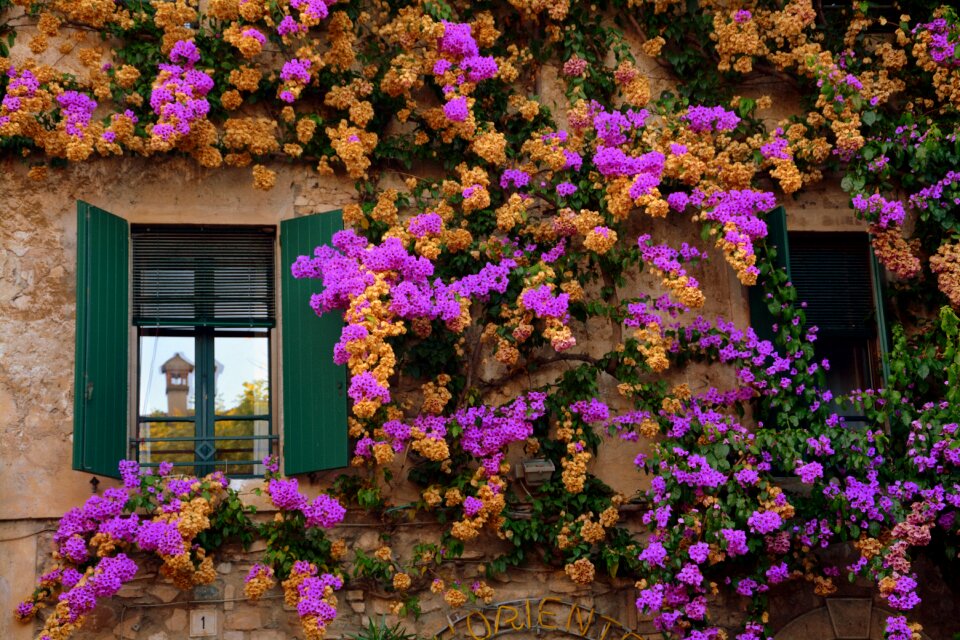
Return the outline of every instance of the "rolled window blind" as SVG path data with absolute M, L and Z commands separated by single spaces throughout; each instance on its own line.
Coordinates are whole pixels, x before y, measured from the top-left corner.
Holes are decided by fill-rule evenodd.
M 842 233 L 796 233 L 790 235 L 790 257 L 791 277 L 800 301 L 806 301 L 806 326 L 814 325 L 818 327 L 822 336 L 871 337 L 876 334 L 876 318 L 869 250 L 866 234 Z
M 133 273 L 132 277 L 133 323 L 139 325 L 192 326 L 235 326 L 274 327 L 276 316 L 275 287 L 275 228 L 263 227 L 135 225 L 131 229 Z

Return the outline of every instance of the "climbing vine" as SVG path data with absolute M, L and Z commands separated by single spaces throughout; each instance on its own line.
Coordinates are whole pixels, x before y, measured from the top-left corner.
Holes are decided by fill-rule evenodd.
M 573 582 L 589 585 L 600 571 L 637 579 L 638 606 L 668 638 L 768 638 L 768 592 L 774 585 L 800 579 L 827 596 L 842 576 L 868 575 L 896 614 L 887 620 L 887 638 L 905 640 L 919 632 L 907 617 L 920 601 L 912 554 L 936 541 L 955 562 L 960 454 L 956 402 L 960 245 L 956 237 L 960 28 L 952 8 L 916 2 L 917 15 L 889 15 L 860 1 L 828 15 L 807 1 L 730 3 L 673 1 L 356 2 L 235 0 L 138 2 L 28 0 L 0 6 L 7 43 L 0 87 L 0 148 L 29 165 L 30 179 L 55 180 L 64 164 L 117 156 L 187 155 L 204 167 L 251 167 L 255 188 L 272 189 L 282 163 L 308 164 L 324 175 L 339 171 L 356 180 L 357 201 L 344 209 L 345 231 L 289 267 L 296 277 L 318 279 L 314 310 L 343 316 L 344 331 L 330 358 L 349 369 L 354 471 L 311 502 L 270 461 L 264 488 L 279 515 L 261 523 L 217 475 L 201 478 L 144 474 L 124 462 L 124 485 L 65 515 L 56 536 L 56 565 L 16 613 L 25 620 L 55 600 L 39 638 L 69 637 L 99 598 L 111 596 L 137 572 L 132 551 L 159 554 L 167 576 L 182 587 L 210 580 L 211 554 L 227 539 L 266 539 L 268 551 L 247 577 L 247 595 L 255 600 L 279 580 L 310 638 L 319 638 L 336 614 L 336 591 L 349 579 L 390 593 L 397 613 L 418 615 L 417 593 L 430 589 L 454 607 L 495 595 L 485 580 L 463 585 L 443 564 L 489 536 L 503 540 L 502 553 L 484 564 L 491 576 L 532 560 L 562 567 Z M 813 351 L 817 335 L 768 242 L 767 213 L 825 177 L 838 177 L 890 277 L 894 310 L 910 321 L 896 328 L 885 387 L 834 398 Z M 386 541 L 372 554 L 355 550 L 348 571 L 345 546 L 322 532 L 342 520 L 350 503 L 387 518 L 401 510 L 428 513 L 446 525 L 443 536 L 401 559 Z M 762 288 L 777 325 L 773 341 L 705 311 L 713 293 L 700 283 L 707 268 L 730 268 L 743 286 Z M 619 495 L 589 471 L 598 452 L 618 440 L 643 442 L 636 495 Z M 745 81 L 770 76 L 799 94 L 794 115 L 771 124 L 771 96 L 747 97 Z M 723 589 L 743 598 L 749 619 L 741 630 L 722 629 L 711 622 L 710 599 Z M 728 372 L 724 384 L 694 391 L 673 373 L 697 361 Z M 541 459 L 555 470 L 535 492 L 511 473 L 520 457 Z M 823 564 L 810 549 L 851 542 L 860 558 L 848 567 Z M 404 506 L 388 502 L 398 473 L 419 487 L 419 500 Z M 649 79 L 654 68 L 671 77 L 671 90 L 654 92 Z M 641 511 L 642 535 L 622 525 L 629 509 Z M 864 415 L 862 428 L 844 424 L 844 406 Z M 787 492 L 783 475 L 797 476 L 805 491 Z M 53 63 L 55 51 L 76 64 Z

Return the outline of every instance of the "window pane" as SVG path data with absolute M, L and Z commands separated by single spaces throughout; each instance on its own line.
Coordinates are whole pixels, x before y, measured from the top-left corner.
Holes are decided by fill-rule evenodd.
M 140 335 L 139 394 L 139 415 L 143 417 L 178 416 L 193 416 L 195 412 L 195 339 L 191 336 L 172 336 Z
M 215 436 L 220 437 L 239 437 L 235 440 L 229 439 L 216 441 L 216 458 L 218 462 L 217 468 L 224 469 L 223 461 L 234 461 L 243 464 L 227 464 L 225 472 L 235 474 L 252 474 L 263 475 L 263 469 L 261 464 L 250 464 L 250 461 L 260 461 L 270 453 L 270 425 L 268 420 L 217 420 L 215 426 Z M 261 436 L 255 440 L 250 436 Z
M 830 368 L 825 375 L 827 387 L 835 397 L 846 395 L 855 390 L 868 388 L 873 386 L 873 377 L 871 368 L 870 345 L 869 341 L 864 339 L 849 339 L 843 340 L 828 338 L 820 338 L 815 343 L 815 354 L 818 359 L 825 359 L 829 360 Z
M 215 337 L 214 352 L 216 371 L 215 394 L 217 416 L 241 416 L 268 415 L 270 411 L 269 386 L 269 354 L 267 332 L 260 335 L 239 337 L 219 335 Z
M 139 425 L 140 443 L 140 453 L 139 460 L 144 463 L 157 463 L 161 462 L 186 463 L 192 464 L 195 459 L 195 441 L 154 441 L 158 439 L 183 438 L 195 438 L 195 427 L 193 422 L 144 422 Z

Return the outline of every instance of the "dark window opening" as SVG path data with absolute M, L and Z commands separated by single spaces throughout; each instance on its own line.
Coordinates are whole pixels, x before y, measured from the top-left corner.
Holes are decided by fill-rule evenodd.
M 876 303 L 874 266 L 867 235 L 860 233 L 840 233 L 790 232 L 789 236 L 791 280 L 797 292 L 798 301 L 805 303 L 806 326 L 816 326 L 818 330 L 814 350 L 817 361 L 828 360 L 831 368 L 826 372 L 826 386 L 836 398 L 856 390 L 879 386 L 883 383 L 880 368 L 881 357 L 878 338 L 880 334 Z M 860 417 L 838 406 L 838 412 L 854 422 Z

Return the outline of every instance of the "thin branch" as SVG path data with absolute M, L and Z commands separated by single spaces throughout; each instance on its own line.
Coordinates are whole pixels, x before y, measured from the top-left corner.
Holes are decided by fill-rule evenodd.
M 610 274 L 605 270 L 601 270 L 603 281 L 605 286 L 610 288 L 612 292 L 611 296 L 612 302 L 610 306 L 619 309 L 620 303 L 616 284 Z M 623 329 L 621 323 L 617 321 L 612 316 L 610 320 L 612 327 L 614 344 L 620 345 L 623 341 Z
M 480 360 L 480 356 L 482 349 L 482 341 L 483 331 L 477 331 L 477 335 L 473 345 L 473 349 L 470 358 L 470 362 L 468 366 L 466 380 L 457 402 L 456 406 L 463 406 L 463 402 L 473 383 Z
M 559 353 L 545 358 L 540 358 L 528 360 L 523 366 L 519 366 L 508 373 L 492 380 L 484 381 L 478 386 L 483 389 L 499 388 L 521 376 L 530 374 L 530 366 L 543 367 L 561 362 L 580 362 L 590 364 L 598 367 L 600 363 L 599 359 L 583 354 L 577 354 Z M 613 375 L 609 368 L 602 369 L 607 373 Z

